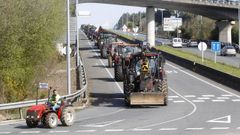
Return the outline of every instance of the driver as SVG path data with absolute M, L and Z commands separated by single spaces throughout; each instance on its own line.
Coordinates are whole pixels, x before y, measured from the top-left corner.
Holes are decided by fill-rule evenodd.
M 51 106 L 52 106 L 53 111 L 56 111 L 59 107 L 60 109 L 61 102 L 60 98 L 61 98 L 59 94 L 58 95 L 56 88 L 55 90 L 54 88 L 53 93 L 49 101 Z

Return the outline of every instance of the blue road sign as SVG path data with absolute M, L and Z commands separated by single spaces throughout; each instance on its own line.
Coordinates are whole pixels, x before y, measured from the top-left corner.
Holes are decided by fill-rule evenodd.
M 211 42 L 211 50 L 214 52 L 219 52 L 221 49 L 221 43 L 219 42 Z

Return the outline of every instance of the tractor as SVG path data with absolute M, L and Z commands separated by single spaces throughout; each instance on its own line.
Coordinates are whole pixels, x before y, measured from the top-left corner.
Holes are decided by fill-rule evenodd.
M 99 47 L 101 55 L 101 58 L 107 58 L 107 52 L 109 47 L 113 42 L 117 42 L 117 36 L 112 34 L 104 34 L 104 36 Z
M 125 64 L 126 68 L 124 71 L 124 88 L 125 102 L 127 106 L 138 105 L 167 105 L 168 90 L 167 81 L 166 75 L 164 69 L 165 60 L 161 53 L 159 52 L 152 52 L 150 51 L 146 52 L 142 52 L 136 53 L 132 55 L 132 56 L 125 60 Z
M 27 110 L 26 117 L 26 123 L 29 128 L 36 128 L 41 122 L 43 126 L 47 128 L 55 128 L 58 124 L 58 120 L 60 120 L 63 126 L 71 126 L 74 122 L 74 113 L 75 113 L 70 102 L 69 102 L 65 100 L 67 99 L 63 98 L 61 103 L 60 108 L 55 111 L 53 111 L 52 107 L 49 102 L 50 96 L 50 92 L 52 88 L 51 87 L 48 91 L 48 101 L 44 104 L 37 104 L 38 102 L 36 101 L 36 105 L 32 106 Z

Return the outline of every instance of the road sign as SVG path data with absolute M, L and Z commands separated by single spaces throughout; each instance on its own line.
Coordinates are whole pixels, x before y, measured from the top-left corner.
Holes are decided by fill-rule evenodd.
M 48 88 L 48 83 L 39 83 L 39 89 L 48 89 L 49 87 Z
M 182 26 L 182 18 L 178 18 L 173 17 L 169 18 L 164 18 L 163 30 L 166 31 L 175 31 L 175 29 L 181 26 Z
M 79 11 L 78 14 L 78 16 L 91 16 L 91 12 L 89 11 Z
M 206 51 L 207 47 L 207 44 L 204 42 L 200 42 L 198 45 L 198 49 L 201 51 Z
M 221 43 L 219 42 L 211 42 L 211 50 L 214 52 L 219 52 L 221 49 Z

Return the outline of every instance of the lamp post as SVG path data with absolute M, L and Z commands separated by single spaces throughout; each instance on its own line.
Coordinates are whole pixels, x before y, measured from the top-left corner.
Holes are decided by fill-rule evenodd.
M 239 43 L 238 41 L 239 50 L 240 52 L 240 5 L 240 1 L 238 1 L 238 20 L 239 26 L 238 24 L 239 29 L 238 33 L 239 31 L 238 35 L 239 33 Z
M 66 51 L 67 65 L 67 93 L 68 95 L 71 94 L 71 78 L 70 67 L 71 69 L 70 64 L 70 53 L 69 53 L 71 48 L 70 47 L 70 13 L 69 2 L 70 4 L 69 0 L 67 0 L 67 45 L 66 49 L 67 53 Z

